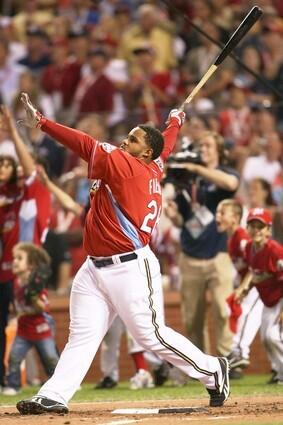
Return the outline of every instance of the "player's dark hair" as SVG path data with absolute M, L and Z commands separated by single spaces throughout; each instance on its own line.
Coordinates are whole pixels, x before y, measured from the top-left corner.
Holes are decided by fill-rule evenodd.
M 13 251 L 15 250 L 19 250 L 23 251 L 27 253 L 27 258 L 28 264 L 33 268 L 31 269 L 36 269 L 41 266 L 49 266 L 51 262 L 50 256 L 49 255 L 46 250 L 38 246 L 33 243 L 27 242 L 20 242 L 14 246 Z
M 12 173 L 10 178 L 8 182 L 6 183 L 10 184 L 13 184 L 17 182 L 17 169 L 18 165 L 16 161 L 13 156 L 7 155 L 0 155 L 0 166 L 5 162 L 9 162 L 12 168 Z
M 154 160 L 159 157 L 163 150 L 164 146 L 164 140 L 162 135 L 160 131 L 157 129 L 151 126 L 147 125 L 141 125 L 143 124 L 137 126 L 142 129 L 146 134 L 146 142 L 150 147 L 153 151 L 152 156 L 152 160 Z

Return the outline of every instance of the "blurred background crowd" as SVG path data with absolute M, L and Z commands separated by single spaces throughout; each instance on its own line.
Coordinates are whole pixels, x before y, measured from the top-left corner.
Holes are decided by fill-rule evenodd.
M 25 117 L 20 98 L 21 91 L 28 93 L 33 103 L 46 117 L 81 130 L 101 141 L 108 141 L 117 145 L 137 123 L 149 122 L 162 130 L 169 111 L 181 104 L 212 63 L 219 52 L 219 46 L 226 42 L 253 4 L 251 0 L 172 0 L 168 1 L 112 0 L 13 0 L 4 0 L 0 12 L 0 102 L 7 105 L 17 121 Z M 264 15 L 254 26 L 235 51 L 236 59 L 231 57 L 223 63 L 186 110 L 187 120 L 180 133 L 179 148 L 185 144 L 197 144 L 205 131 L 211 130 L 222 134 L 232 165 L 240 175 L 241 184 L 235 196 L 247 207 L 267 207 L 272 209 L 274 238 L 283 243 L 283 171 L 282 167 L 283 101 L 283 3 L 279 0 L 258 0 L 256 4 L 263 9 Z M 54 195 L 48 237 L 45 246 L 51 257 L 53 273 L 49 285 L 58 295 L 68 293 L 72 278 L 85 258 L 82 242 L 82 222 L 80 210 L 65 209 Z M 73 198 L 82 209 L 87 206 L 90 183 L 87 179 L 86 164 L 39 130 L 19 128 L 21 136 L 30 150 L 44 159 L 47 165 L 49 179 Z M 179 232 L 165 216 L 154 244 L 163 266 L 164 281 L 172 289 L 180 289 L 181 281 L 177 258 L 179 250 Z M 0 133 L 0 155 L 10 155 L 18 159 L 13 141 L 3 129 Z

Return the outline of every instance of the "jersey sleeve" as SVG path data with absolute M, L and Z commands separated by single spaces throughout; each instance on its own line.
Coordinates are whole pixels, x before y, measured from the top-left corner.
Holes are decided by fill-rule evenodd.
M 160 156 L 163 161 L 166 161 L 170 154 L 171 154 L 175 147 L 180 127 L 179 126 L 178 121 L 176 118 L 172 118 L 169 124 L 162 134 L 164 139 L 164 148 Z
M 63 145 L 70 149 L 82 158 L 87 162 L 88 162 L 94 147 L 99 142 L 85 133 L 57 123 L 47 119 L 43 118 L 42 120 L 41 129 L 43 131 Z

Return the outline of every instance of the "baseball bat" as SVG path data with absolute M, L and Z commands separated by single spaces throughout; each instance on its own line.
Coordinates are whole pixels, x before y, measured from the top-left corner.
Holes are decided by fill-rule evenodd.
M 220 65 L 242 39 L 258 19 L 259 19 L 263 12 L 258 6 L 254 6 L 246 16 L 234 32 L 225 45 L 213 63 L 190 94 L 182 104 L 180 109 L 184 109 L 185 105 L 191 102 L 191 101 Z

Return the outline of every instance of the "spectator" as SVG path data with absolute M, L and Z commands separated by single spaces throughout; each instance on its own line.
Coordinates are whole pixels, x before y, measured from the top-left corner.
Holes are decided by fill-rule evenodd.
M 68 36 L 69 41 L 70 45 L 70 51 L 71 57 L 80 64 L 83 65 L 87 62 L 88 58 L 88 53 L 90 49 L 90 42 L 88 37 L 88 33 L 85 28 L 80 28 L 74 27 L 69 31 Z
M 243 145 L 247 145 L 249 142 L 251 134 L 251 128 L 250 124 L 251 118 L 251 111 L 249 107 L 246 89 L 240 85 L 235 79 L 229 87 L 228 96 L 228 105 L 219 113 L 220 127 L 220 131 L 223 136 L 233 147 L 236 152 L 238 147 Z
M 0 94 L 2 102 L 10 106 L 13 98 L 18 90 L 19 88 L 19 83 L 20 75 L 27 69 L 23 66 L 10 62 L 9 57 L 9 45 L 4 38 L 0 38 Z
M 11 106 L 16 119 L 19 120 L 24 117 L 24 113 L 23 108 L 20 101 L 20 94 L 24 89 L 40 106 L 40 110 L 43 112 L 51 119 L 55 117 L 55 108 L 51 96 L 43 92 L 40 86 L 38 79 L 33 75 L 31 71 L 25 70 L 21 75 L 19 79 L 19 86 L 16 94 L 15 95 Z
M 73 99 L 74 94 L 80 79 L 81 64 L 80 64 L 73 58 L 69 56 L 69 48 L 68 41 L 64 39 L 53 41 L 52 45 L 51 56 L 52 63 L 44 69 L 41 82 L 43 88 L 50 96 L 51 94 L 56 110 L 56 116 L 61 116 L 64 112 L 67 113 Z
M 15 226 L 16 211 L 13 211 L 6 223 L 2 221 L 2 216 L 4 208 L 9 208 L 8 205 L 13 205 L 17 202 L 17 198 L 22 196 L 21 190 L 17 186 L 17 163 L 13 157 L 5 156 L 0 156 L 0 181 L 1 199 L 0 218 L 0 231 L 2 250 L 5 246 L 5 253 L 1 254 L 0 267 L 0 391 L 4 385 L 5 371 L 4 361 L 6 346 L 6 333 L 5 331 L 8 321 L 9 308 L 13 300 L 13 276 L 11 268 L 11 263 L 12 259 L 11 252 L 13 245 L 10 240 L 6 245 L 4 237 L 12 234 L 12 230 Z M 11 221 L 12 217 L 14 217 L 14 221 Z
M 213 62 L 214 62 L 215 58 L 219 52 L 219 47 L 203 36 L 201 40 L 201 45 L 190 50 L 187 56 L 186 61 L 187 71 L 191 80 L 199 81 Z M 224 91 L 233 80 L 235 72 L 235 66 L 231 59 L 227 58 L 224 62 L 219 70 L 218 69 L 217 75 L 213 75 L 202 90 L 202 97 L 210 97 L 216 105 L 220 105 L 222 98 L 220 94 Z M 202 25 L 202 31 L 206 32 L 217 41 L 220 42 L 220 30 L 216 25 L 206 20 Z
M 212 295 L 216 335 L 216 351 L 222 355 L 227 355 L 230 351 L 232 335 L 229 329 L 226 305 L 226 299 L 232 289 L 232 269 L 231 262 L 227 253 L 226 236 L 217 232 L 214 215 L 218 204 L 221 200 L 233 196 L 238 187 L 239 180 L 236 172 L 225 165 L 226 159 L 223 138 L 216 133 L 206 132 L 201 137 L 199 145 L 203 165 L 189 163 L 179 164 L 171 164 L 170 166 L 189 171 L 190 175 L 195 177 L 191 179 L 188 174 L 183 175 L 182 186 L 178 187 L 176 182 L 176 200 L 168 203 L 166 210 L 168 217 L 172 219 L 173 223 L 181 228 L 181 245 L 182 253 L 180 259 L 180 267 L 183 279 L 181 291 L 182 299 L 182 310 L 187 332 L 193 342 L 201 349 L 205 349 L 205 324 L 206 296 L 208 288 Z
M 155 70 L 158 71 L 167 71 L 173 68 L 176 64 L 176 58 L 173 49 L 173 35 L 166 29 L 162 28 L 159 21 L 160 19 L 160 10 L 156 5 L 144 4 L 138 8 L 138 22 L 124 32 L 121 39 L 119 47 L 119 56 L 128 61 L 131 67 L 134 63 L 133 50 L 141 46 L 141 45 L 148 44 L 153 48 L 156 53 Z
M 242 175 L 244 183 L 248 182 L 252 179 L 256 177 L 263 177 L 263 169 L 264 171 L 264 179 L 271 183 L 275 180 L 275 178 L 281 169 L 280 160 L 282 152 L 282 144 L 278 133 L 274 131 L 265 134 L 264 144 L 263 145 L 264 151 L 262 155 L 248 157 L 245 163 L 243 168 Z
M 0 18 L 0 39 L 4 39 L 8 42 L 9 46 L 9 60 L 13 63 L 15 63 L 22 57 L 26 54 L 26 47 L 25 43 L 19 42 L 16 36 L 15 28 L 12 22 L 12 18 L 8 16 L 3 16 L 1 17 Z
M 148 121 L 157 126 L 164 121 L 164 116 L 168 116 L 168 109 L 173 105 L 176 98 L 176 84 L 175 86 L 170 72 L 158 72 L 154 70 L 154 65 L 156 58 L 156 53 L 148 44 L 135 49 L 134 49 L 133 53 L 135 56 L 135 66 L 131 73 L 131 75 L 128 88 L 130 97 L 129 109 L 137 110 L 138 114 L 140 115 L 136 122 L 144 121 Z
M 115 90 L 113 83 L 110 80 L 105 74 L 105 70 L 108 62 L 108 56 L 104 49 L 97 48 L 89 51 L 89 73 L 81 78 L 74 99 L 74 113 L 75 117 L 78 115 L 83 117 L 83 114 L 92 113 L 100 114 L 105 122 L 106 122 L 113 109 L 113 101 Z
M 38 75 L 42 72 L 45 67 L 50 64 L 50 58 L 48 52 L 47 40 L 47 36 L 45 32 L 39 27 L 34 26 L 30 26 L 27 30 L 27 55 L 18 61 L 18 63 L 27 67 L 33 74 Z
M 50 261 L 48 254 L 42 249 L 31 243 L 19 243 L 13 249 L 13 272 L 16 277 L 14 287 L 16 313 L 18 317 L 17 326 L 17 333 L 10 352 L 7 379 L 7 385 L 3 390 L 3 395 L 13 396 L 20 392 L 21 384 L 21 373 L 20 366 L 30 348 L 35 347 L 40 357 L 46 373 L 49 378 L 52 375 L 59 359 L 50 322 L 46 314 L 49 310 L 49 305 L 45 286 L 47 282 L 48 268 Z

